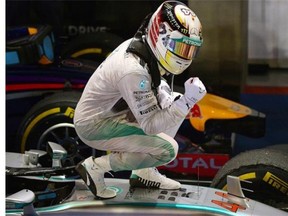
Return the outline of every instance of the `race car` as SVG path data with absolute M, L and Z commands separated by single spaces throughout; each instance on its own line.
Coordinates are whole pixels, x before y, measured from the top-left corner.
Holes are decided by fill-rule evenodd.
M 182 184 L 181 188 L 177 190 L 167 190 L 151 188 L 130 188 L 128 179 L 118 179 L 112 178 L 106 179 L 107 186 L 116 191 L 118 195 L 114 198 L 105 200 L 95 200 L 95 197 L 82 180 L 68 178 L 73 175 L 72 168 L 69 176 L 67 169 L 62 167 L 61 160 L 67 156 L 65 149 L 60 145 L 51 142 L 47 145 L 50 158 L 53 161 L 51 167 L 43 167 L 40 158 L 47 156 L 44 151 L 34 150 L 28 151 L 24 154 L 16 153 L 6 153 L 6 178 L 10 180 L 7 181 L 6 196 L 6 215 L 20 216 L 69 215 L 144 215 L 223 215 L 275 215 L 280 216 L 288 215 L 288 213 L 245 197 L 241 187 L 239 177 L 227 176 L 227 191 L 200 186 L 195 186 Z

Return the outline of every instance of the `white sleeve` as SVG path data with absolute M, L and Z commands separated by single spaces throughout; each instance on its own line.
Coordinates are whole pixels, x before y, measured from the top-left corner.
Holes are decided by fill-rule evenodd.
M 189 109 L 186 105 L 185 101 L 181 97 L 178 101 L 173 102 L 171 106 L 164 109 L 160 109 L 157 99 L 151 87 L 151 80 L 150 76 L 147 76 L 136 73 L 130 73 L 122 78 L 118 83 L 118 88 L 123 98 L 127 103 L 132 112 L 140 126 L 146 134 L 156 134 L 167 131 L 176 126 L 181 124 L 181 123 L 185 118 L 189 111 Z

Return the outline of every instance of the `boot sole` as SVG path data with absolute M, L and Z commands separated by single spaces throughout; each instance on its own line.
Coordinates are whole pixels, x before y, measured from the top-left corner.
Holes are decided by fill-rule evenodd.
M 97 190 L 93 180 L 92 179 L 90 175 L 86 170 L 84 166 L 83 167 L 82 162 L 80 162 L 75 168 L 78 173 L 84 182 L 88 187 L 93 194 L 94 196 L 98 198 L 97 194 Z M 89 184 L 87 183 L 90 182 Z
M 141 178 L 133 179 L 135 178 L 131 178 L 129 179 L 130 187 L 133 188 L 147 188 L 156 189 L 160 189 L 160 183 L 157 183 L 151 182 L 151 184 L 150 186 L 148 182 L 148 185 L 147 185 L 141 181 Z M 152 183 L 154 184 L 152 187 Z
M 97 195 L 97 190 L 93 180 L 89 173 L 87 172 L 85 168 L 82 164 L 83 161 L 82 160 L 75 168 L 76 172 L 77 171 L 81 178 L 88 187 L 95 197 L 95 199 L 100 200 L 110 199 L 115 197 L 116 195 L 112 197 L 101 197 Z M 89 180 L 89 185 L 87 184 L 88 182 L 87 180 Z
M 159 187 L 162 185 L 160 183 L 156 183 L 156 185 L 153 181 L 151 181 L 152 183 L 151 182 L 149 186 L 149 182 L 148 185 L 144 183 L 142 182 L 140 177 L 137 178 L 131 178 L 129 179 L 130 187 L 133 188 L 142 188 L 153 189 L 170 190 L 178 190 L 182 187 L 178 188 L 163 188 Z M 154 183 L 154 186 L 153 184 Z

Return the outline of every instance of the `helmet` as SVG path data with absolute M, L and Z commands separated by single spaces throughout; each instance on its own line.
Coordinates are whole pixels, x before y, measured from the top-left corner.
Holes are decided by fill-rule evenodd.
M 150 48 L 157 60 L 159 65 L 167 71 L 175 75 L 181 74 L 191 64 L 203 42 L 201 29 L 202 27 L 200 22 L 196 14 L 183 3 L 178 1 L 164 1 L 151 17 L 146 30 L 146 40 Z

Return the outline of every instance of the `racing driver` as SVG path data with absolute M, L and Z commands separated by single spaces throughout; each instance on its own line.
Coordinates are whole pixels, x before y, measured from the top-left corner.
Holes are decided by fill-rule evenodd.
M 75 109 L 74 121 L 76 132 L 84 143 L 93 148 L 104 151 L 108 151 L 112 153 L 96 158 L 92 156 L 77 164 L 76 169 L 95 197 L 102 199 L 112 198 L 116 196 L 116 191 L 105 186 L 104 173 L 111 171 L 118 171 L 131 170 L 130 187 L 143 187 L 167 189 L 180 189 L 181 183 L 168 178 L 158 172 L 156 167 L 166 164 L 174 160 L 178 152 L 178 144 L 173 138 L 191 108 L 206 95 L 205 87 L 198 77 L 191 77 L 184 83 L 185 91 L 180 97 L 174 98 L 170 87 L 163 78 L 164 74 L 176 75 L 181 74 L 191 64 L 203 42 L 201 31 L 201 24 L 196 14 L 183 3 L 176 1 L 164 1 L 153 14 L 146 17 L 134 37 L 120 44 L 95 71 L 89 80 Z

